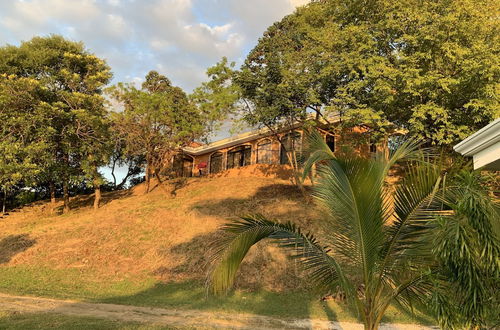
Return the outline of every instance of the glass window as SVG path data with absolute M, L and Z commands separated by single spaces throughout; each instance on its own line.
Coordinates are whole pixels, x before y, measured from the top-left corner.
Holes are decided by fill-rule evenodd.
M 177 177 L 191 177 L 193 173 L 192 174 L 193 168 L 193 160 L 190 156 L 181 154 L 179 154 L 174 157 L 173 168 L 174 172 Z
M 249 145 L 245 145 L 243 146 L 239 146 L 232 149 L 227 153 L 227 169 L 235 168 L 250 165 L 251 163 L 251 146 Z
M 261 141 L 260 141 L 257 146 L 257 163 L 264 164 L 272 164 L 274 160 L 273 159 L 273 155 L 274 153 L 272 149 L 272 141 L 268 139 L 265 140 Z
M 210 157 L 210 173 L 217 173 L 223 171 L 223 154 L 220 152 L 214 152 Z
M 326 143 L 332 152 L 335 152 L 335 136 L 331 135 L 326 135 Z

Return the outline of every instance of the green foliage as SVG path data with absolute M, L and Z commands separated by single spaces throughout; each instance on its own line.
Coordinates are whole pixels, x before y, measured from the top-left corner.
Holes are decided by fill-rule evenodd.
M 16 76 L 3 74 L 0 78 L 0 155 L 0 186 L 6 189 L 23 180 L 33 183 L 33 177 L 40 172 L 44 153 L 47 148 L 47 142 L 39 137 L 44 135 L 43 128 L 47 122 L 42 109 L 37 105 L 38 96 L 41 92 L 39 83 L 35 80 L 27 78 L 17 78 Z
M 391 123 L 435 144 L 450 146 L 500 116 L 500 107 L 497 96 L 499 85 L 499 25 L 495 22 L 499 4 L 493 1 L 451 0 L 429 1 L 406 0 L 402 1 L 376 0 L 368 2 L 359 0 L 325 0 L 313 2 L 270 26 L 250 53 L 240 70 L 234 73 L 232 81 L 238 87 L 241 98 L 250 104 L 242 116 L 252 124 L 272 124 L 288 118 L 303 120 L 307 113 L 313 113 L 322 119 L 339 115 L 344 126 L 364 124 L 376 132 L 383 132 L 389 128 Z
M 492 309 L 490 290 L 498 279 L 498 239 L 493 232 L 491 222 L 498 221 L 498 215 L 484 194 L 472 203 L 469 198 L 478 188 L 471 179 L 466 187 L 458 180 L 452 185 L 443 184 L 441 169 L 418 149 L 418 143 L 407 141 L 394 151 L 387 161 L 381 154 L 375 159 L 366 159 L 354 156 L 334 156 L 318 134 L 313 133 L 310 143 L 313 152 L 305 167 L 307 172 L 316 163 L 319 178 L 312 194 L 325 213 L 323 245 L 311 234 L 305 234 L 292 224 L 283 224 L 268 220 L 261 216 L 246 217 L 223 227 L 224 236 L 214 246 L 214 267 L 210 275 L 210 288 L 216 293 L 227 291 L 231 287 L 240 264 L 251 247 L 262 239 L 269 238 L 291 251 L 309 273 L 310 281 L 322 290 L 341 288 L 369 329 L 376 329 L 389 305 L 395 303 L 410 309 L 415 305 L 425 306 L 432 298 L 447 302 L 450 307 L 436 304 L 438 318 L 442 325 L 456 315 L 462 302 L 469 310 L 455 324 L 483 324 L 485 312 Z M 402 161 L 406 162 L 404 178 L 394 188 L 386 184 L 389 170 Z M 458 239 L 453 228 L 462 222 L 466 213 L 469 217 L 469 224 L 474 231 L 461 229 L 465 240 Z M 472 251 L 472 255 L 463 255 Z
M 213 131 L 219 128 L 221 122 L 230 115 L 237 113 L 238 103 L 240 100 L 240 91 L 238 86 L 232 83 L 233 78 L 236 71 L 234 70 L 235 62 L 229 63 L 225 57 L 218 63 L 206 71 L 209 78 L 209 82 L 204 82 L 200 87 L 196 88 L 190 98 L 195 103 L 206 118 L 206 125 L 209 125 L 209 130 Z
M 206 118 L 190 100 L 181 88 L 172 86 L 169 80 L 155 71 L 150 71 L 146 77 L 145 81 L 142 85 L 142 89 L 138 89 L 133 85 L 121 83 L 109 89 L 108 94 L 123 107 L 123 111 L 113 113 L 113 125 L 116 136 L 123 141 L 125 148 L 125 154 L 132 156 L 144 156 L 147 164 L 146 175 L 148 180 L 150 175 L 154 174 L 158 175 L 171 160 L 175 153 L 180 149 L 195 139 L 200 138 L 205 132 L 204 124 Z
M 455 178 L 451 184 L 450 192 L 445 196 L 446 205 L 453 209 L 453 215 L 440 217 L 435 220 L 435 228 L 432 235 L 432 251 L 439 263 L 439 275 L 435 282 L 435 290 L 433 296 L 435 302 L 434 307 L 441 325 L 445 328 L 454 328 L 480 326 L 489 326 L 499 322 L 497 312 L 500 307 L 500 297 L 498 293 L 500 274 L 500 243 L 498 239 L 500 224 L 500 215 L 498 205 L 492 204 L 484 186 L 484 180 L 476 173 L 471 173 L 463 171 Z
M 18 46 L 7 46 L 0 48 L 0 71 L 2 75 L 0 83 L 0 97 L 1 115 L 7 117 L 0 122 L 2 143 L 10 150 L 11 160 L 15 158 L 23 161 L 15 163 L 8 161 L 11 166 L 9 177 L 12 181 L 42 184 L 51 181 L 55 183 L 65 182 L 66 187 L 70 178 L 85 175 L 96 174 L 96 167 L 105 164 L 107 160 L 106 148 L 103 148 L 106 138 L 106 121 L 102 88 L 112 79 L 110 69 L 104 61 L 87 51 L 82 43 L 73 42 L 56 35 L 45 37 L 36 37 Z M 25 173 L 22 177 L 14 173 Z M 26 167 L 32 169 L 27 172 Z M 6 166 L 0 165 L 5 170 Z

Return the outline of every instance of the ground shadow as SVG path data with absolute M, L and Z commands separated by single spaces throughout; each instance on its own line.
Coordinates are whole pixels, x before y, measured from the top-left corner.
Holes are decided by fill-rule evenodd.
M 94 199 L 94 194 L 90 194 L 86 195 L 78 195 L 70 198 L 69 207 L 73 210 L 77 210 L 77 209 L 93 207 Z M 127 197 L 132 195 L 132 191 L 129 189 L 123 190 L 108 192 L 103 192 L 100 202 L 100 207 L 101 207 L 115 200 Z M 62 214 L 64 206 L 60 205 L 54 209 L 57 214 Z
M 157 283 L 150 288 L 133 295 L 127 296 L 119 296 L 102 299 L 98 301 L 105 303 L 123 304 L 141 306 L 151 306 L 152 304 L 158 307 L 168 308 L 191 309 L 205 311 L 209 310 L 239 313 L 249 313 L 259 315 L 289 318 L 309 318 L 309 301 L 315 298 L 306 292 L 297 292 L 275 293 L 261 290 L 252 292 L 230 292 L 224 295 L 213 295 L 208 292 L 204 282 L 200 281 L 186 281 L 182 282 Z
M 280 200 L 287 200 L 302 203 L 306 203 L 303 196 L 298 187 L 290 184 L 271 184 L 259 188 L 252 196 L 245 198 L 232 198 L 205 200 L 198 202 L 192 205 L 191 209 L 196 211 L 204 215 L 212 216 L 231 217 L 257 213 L 256 206 L 260 206 L 261 209 L 269 208 L 273 212 L 272 204 Z M 290 210 L 279 215 L 281 219 L 297 218 L 296 210 Z
M 192 180 L 190 180 L 186 177 L 180 177 L 178 178 L 168 179 L 159 184 L 157 180 L 152 180 L 151 183 L 149 192 L 152 192 L 158 188 L 160 188 L 168 195 L 175 197 L 177 196 L 177 191 L 183 188 L 185 188 L 189 186 L 192 182 Z
M 22 252 L 26 250 L 35 244 L 37 240 L 30 239 L 28 234 L 21 234 L 19 235 L 10 235 L 1 239 L 0 242 L 0 264 L 7 263 L 17 254 Z

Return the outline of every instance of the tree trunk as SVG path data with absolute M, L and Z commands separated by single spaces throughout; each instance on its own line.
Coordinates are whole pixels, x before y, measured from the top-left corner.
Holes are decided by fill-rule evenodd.
M 152 160 L 148 157 L 146 160 L 146 194 L 150 192 L 151 182 L 151 178 L 153 175 L 153 167 Z
M 163 183 L 163 181 L 162 181 L 158 170 L 155 170 L 154 172 L 155 176 L 158 181 L 158 185 L 162 185 Z
M 69 200 L 70 200 L 69 195 L 69 181 L 66 177 L 63 181 L 63 203 L 64 201 L 63 213 L 66 213 L 70 211 Z
M 115 172 L 116 161 L 113 161 L 112 170 L 111 169 L 111 174 L 113 178 L 113 185 L 116 189 L 117 187 L 117 180 L 114 172 Z
M 151 171 L 151 163 L 149 159 L 147 161 L 145 174 L 146 188 L 145 192 L 146 194 L 149 193 L 150 189 Z
M 117 185 L 115 187 L 116 190 L 121 190 L 123 187 L 127 182 L 127 181 L 130 176 L 128 173 L 121 182 Z
M 96 184 L 95 187 L 95 194 L 94 203 L 93 205 L 94 209 L 98 209 L 100 205 L 101 195 L 101 188 L 99 184 Z
M 364 329 L 367 330 L 377 330 L 379 326 L 378 322 L 370 318 L 366 318 L 368 319 L 365 319 Z
M 368 299 L 367 304 L 365 307 L 364 315 L 365 313 L 364 322 L 364 329 L 369 330 L 377 330 L 379 326 L 379 323 L 384 313 L 383 312 L 378 314 L 375 311 L 375 307 L 373 306 L 372 299 Z
M 95 192 L 94 197 L 94 203 L 93 205 L 94 209 L 98 209 L 100 205 L 101 195 L 101 178 L 99 173 L 97 164 L 94 164 L 94 179 L 93 184 Z
M 295 148 L 292 144 L 292 147 L 290 153 L 290 157 L 288 157 L 289 163 L 292 167 L 294 183 L 299 189 L 306 200 L 309 201 L 309 196 L 306 191 L 302 181 L 302 177 L 301 179 L 299 171 L 300 170 L 296 154 Z
M 56 203 L 56 196 L 55 185 L 53 181 L 50 181 L 49 185 L 50 197 L 51 206 L 54 207 Z
M 7 191 L 4 187 L 3 195 L 2 212 L 2 217 L 5 213 L 6 209 Z

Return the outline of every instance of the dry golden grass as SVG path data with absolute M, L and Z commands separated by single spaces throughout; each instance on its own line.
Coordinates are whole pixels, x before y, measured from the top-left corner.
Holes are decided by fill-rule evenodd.
M 91 271 L 100 280 L 147 276 L 153 276 L 162 281 L 182 281 L 205 278 L 207 270 L 206 258 L 207 248 L 216 235 L 217 228 L 229 219 L 242 215 L 261 213 L 278 220 L 295 222 L 314 230 L 314 219 L 318 218 L 317 212 L 313 206 L 306 203 L 298 190 L 288 181 L 275 178 L 253 176 L 261 170 L 250 166 L 246 175 L 239 170 L 240 176 L 235 177 L 230 173 L 220 177 L 188 179 L 184 182 L 172 181 L 163 189 L 157 187 L 148 194 L 144 194 L 144 187 L 140 185 L 130 190 L 104 194 L 104 206 L 97 210 L 92 209 L 92 196 L 80 196 L 72 199 L 73 210 L 68 214 L 61 215 L 51 214 L 48 203 L 40 203 L 13 213 L 0 223 L 0 238 L 5 245 L 0 260 L 6 266 L 27 265 L 63 269 L 73 268 Z M 242 268 L 237 287 L 244 289 L 262 288 L 275 291 L 299 286 L 298 271 L 282 252 L 262 242 L 262 248 L 253 249 Z M 175 186 L 175 196 L 169 193 Z

